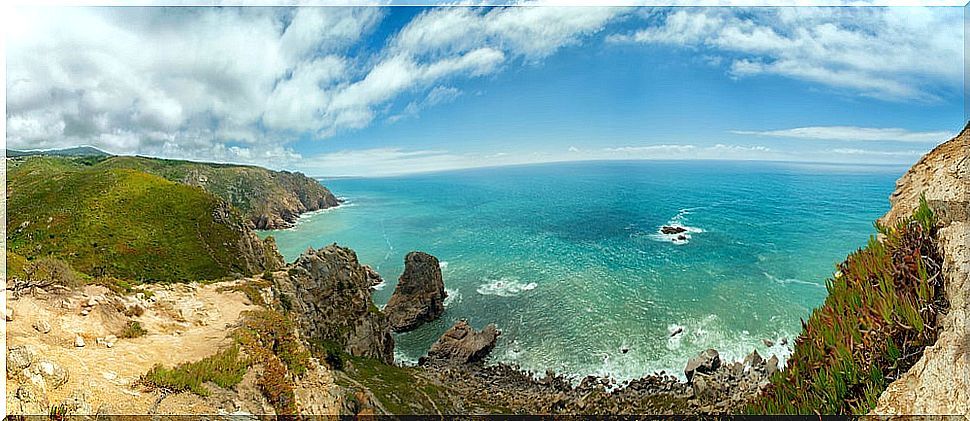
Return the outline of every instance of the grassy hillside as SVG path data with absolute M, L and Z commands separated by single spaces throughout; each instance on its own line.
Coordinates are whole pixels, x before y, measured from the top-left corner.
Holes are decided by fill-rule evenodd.
M 158 175 L 168 180 L 200 187 L 229 202 L 258 228 L 281 228 L 294 221 L 300 213 L 335 206 L 339 203 L 331 192 L 315 180 L 298 173 L 268 170 L 260 167 L 229 164 L 220 164 L 126 156 L 108 158 L 98 165 L 104 168 L 131 169 Z
M 8 250 L 29 260 L 50 256 L 66 260 L 79 271 L 93 275 L 109 274 L 114 276 L 147 281 L 176 281 L 220 278 L 233 272 L 246 273 L 254 271 L 265 262 L 264 249 L 254 250 L 238 212 L 226 210 L 220 199 L 199 188 L 170 181 L 158 176 L 130 169 L 117 169 L 104 166 L 101 162 L 75 158 L 33 157 L 8 166 Z M 215 218 L 216 213 L 229 215 L 224 218 Z

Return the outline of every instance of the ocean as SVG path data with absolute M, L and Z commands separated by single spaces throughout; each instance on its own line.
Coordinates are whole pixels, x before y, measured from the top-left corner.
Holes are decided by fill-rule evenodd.
M 863 246 L 875 231 L 871 222 L 889 209 L 888 197 L 906 167 L 717 161 L 610 161 L 548 164 L 478 169 L 394 177 L 326 179 L 321 182 L 347 202 L 340 207 L 307 214 L 294 228 L 260 233 L 275 236 L 282 254 L 290 262 L 306 249 L 336 243 L 355 249 L 361 262 L 375 268 L 387 282 L 373 296 L 379 307 L 387 302 L 403 269 L 403 257 L 413 249 L 427 252 L 439 258 L 448 295 L 444 316 L 411 332 L 395 335 L 397 361 L 415 362 L 446 329 L 463 317 L 477 329 L 494 322 L 502 333 L 488 361 L 513 363 L 543 375 L 547 369 L 573 376 L 610 375 L 621 381 L 664 370 L 681 377 L 688 358 L 705 349 L 716 348 L 726 360 L 739 360 L 756 348 L 764 356 L 775 354 L 784 361 L 803 320 L 826 298 L 825 281 L 847 254 Z M 658 232 L 664 224 L 685 227 L 684 239 Z

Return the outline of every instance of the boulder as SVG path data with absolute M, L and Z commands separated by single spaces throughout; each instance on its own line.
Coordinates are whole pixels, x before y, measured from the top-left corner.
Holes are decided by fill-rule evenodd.
M 24 345 L 17 346 L 14 346 L 8 349 L 6 360 L 7 377 L 9 378 L 25 369 L 31 365 L 35 358 L 35 353 L 31 347 Z
M 710 373 L 716 370 L 721 364 L 719 353 L 713 349 L 707 349 L 689 360 L 685 368 L 685 374 L 689 382 L 692 381 L 695 373 Z
M 69 379 L 69 375 L 67 370 L 53 362 L 49 360 L 40 360 L 30 366 L 27 370 L 28 376 L 33 383 L 49 390 L 55 389 L 67 383 Z
M 8 415 L 19 412 L 20 414 L 29 415 L 48 415 L 48 403 L 44 389 L 32 384 L 28 383 L 19 387 L 14 393 L 17 400 L 18 407 L 13 408 L 7 407 Z
M 750 367 L 757 367 L 763 364 L 764 360 L 757 351 L 758 350 L 753 350 L 752 353 L 745 357 L 743 361 L 743 365 Z
M 428 254 L 416 251 L 408 254 L 405 259 L 405 267 L 393 294 L 384 309 L 391 327 L 396 332 L 403 332 L 412 330 L 424 323 L 438 318 L 444 311 L 444 300 L 447 295 L 445 291 L 440 267 L 438 259 Z
M 46 334 L 50 332 L 52 328 L 49 322 L 45 320 L 38 320 L 33 323 L 32 327 L 37 331 L 41 333 Z
M 74 345 L 79 348 L 85 346 L 85 342 L 82 336 L 80 335 L 76 335 L 74 341 Z
M 772 355 L 765 364 L 765 369 L 768 376 L 770 376 L 777 372 L 779 368 L 779 360 L 776 355 Z
M 436 343 L 431 346 L 426 359 L 423 358 L 421 362 L 426 364 L 430 361 L 458 364 L 472 363 L 482 360 L 494 347 L 500 333 L 494 324 L 490 324 L 480 331 L 475 331 L 466 320 L 460 320 L 451 328 L 443 334 Z
M 692 392 L 697 399 L 706 400 L 710 399 L 714 396 L 714 391 L 706 375 L 695 375 L 691 383 Z

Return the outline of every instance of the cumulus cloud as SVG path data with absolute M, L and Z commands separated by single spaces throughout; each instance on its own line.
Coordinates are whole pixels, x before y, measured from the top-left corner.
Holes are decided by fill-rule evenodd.
M 425 98 L 405 108 L 409 115 L 455 99 L 462 92 L 447 85 L 450 80 L 486 76 L 500 71 L 513 60 L 536 62 L 599 31 L 620 9 L 515 7 L 509 8 L 431 8 L 417 16 L 376 51 L 356 50 L 381 22 L 386 9 L 369 7 L 325 7 L 317 8 L 17 8 L 14 20 L 21 23 L 7 41 L 7 141 L 11 148 L 49 148 L 88 144 L 114 152 L 215 159 L 219 157 L 278 166 L 280 161 L 259 161 L 267 157 L 298 156 L 288 145 L 300 137 L 322 138 L 368 126 L 394 102 L 407 94 Z
M 916 132 L 898 128 L 876 128 L 845 126 L 817 126 L 813 127 L 804 127 L 780 130 L 758 131 L 748 131 L 736 130 L 731 132 L 735 134 L 815 140 L 866 141 L 885 141 L 908 142 L 937 144 L 953 137 L 955 133 L 943 131 L 934 131 Z
M 697 49 L 724 59 L 729 75 L 738 78 L 773 75 L 806 81 L 885 100 L 908 100 L 933 101 L 959 91 L 963 77 L 963 20 L 961 8 L 824 8 L 789 7 L 764 9 L 693 8 L 656 10 L 649 14 L 643 27 L 631 32 L 614 34 L 607 38 L 612 42 L 666 45 Z M 707 61 L 720 64 L 722 59 Z

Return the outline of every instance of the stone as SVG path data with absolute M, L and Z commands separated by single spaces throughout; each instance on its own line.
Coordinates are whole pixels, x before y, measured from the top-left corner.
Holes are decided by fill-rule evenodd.
M 463 364 L 476 362 L 482 360 L 494 347 L 500 333 L 494 324 L 489 324 L 480 331 L 475 331 L 466 320 L 459 320 L 434 343 L 429 350 L 427 358 L 424 362 L 435 361 L 456 364 Z
M 97 305 L 98 304 L 98 300 L 94 297 L 90 297 L 85 304 L 86 307 L 93 307 Z
M 683 227 L 675 226 L 663 226 L 660 231 L 664 234 L 680 234 L 687 231 L 687 229 Z
M 771 340 L 767 339 L 762 339 L 763 344 L 768 347 L 772 347 L 774 344 L 775 343 Z
M 787 346 L 788 342 L 788 339 L 786 338 L 781 338 L 780 342 L 778 343 L 783 346 Z
M 6 307 L 5 312 L 5 319 L 8 323 L 9 322 L 13 321 L 14 314 L 12 309 L 10 307 Z
M 765 369 L 768 376 L 772 376 L 776 372 L 777 372 L 779 368 L 778 363 L 779 365 L 779 361 L 778 356 L 772 355 L 765 364 Z
M 384 283 L 383 279 L 379 273 L 368 265 L 362 265 L 365 271 L 365 278 L 372 287 L 380 285 Z
M 750 367 L 756 367 L 761 365 L 764 363 L 764 359 L 761 356 L 757 351 L 758 350 L 753 350 L 743 361 L 743 365 Z
M 32 327 L 37 331 L 41 333 L 46 334 L 50 332 L 52 328 L 49 322 L 45 320 L 38 320 L 33 323 Z
M 416 251 L 408 253 L 405 259 L 405 269 L 399 280 L 394 292 L 383 311 L 387 318 L 392 330 L 396 332 L 404 332 L 412 330 L 429 321 L 437 319 L 444 311 L 444 300 L 447 295 L 445 291 L 439 262 L 437 258 L 426 253 Z
M 18 345 L 8 349 L 6 360 L 7 377 L 11 378 L 13 374 L 19 373 L 31 365 L 35 358 L 35 354 L 32 348 L 26 345 Z
M 702 400 L 707 400 L 713 397 L 713 390 L 706 375 L 696 375 L 691 382 L 691 388 L 695 397 Z
M 710 373 L 716 370 L 721 364 L 719 353 L 713 349 L 707 349 L 689 360 L 685 368 L 685 374 L 689 382 L 691 381 L 695 373 Z
M 38 378 L 42 380 L 40 384 L 49 390 L 53 390 L 67 383 L 69 379 L 69 374 L 67 370 L 50 360 L 40 360 L 30 366 L 29 371 L 31 380 L 38 384 Z
M 34 384 L 28 383 L 22 385 L 14 392 L 15 396 L 19 402 L 19 408 L 7 408 L 8 412 L 19 410 L 20 414 L 33 415 L 48 415 L 48 403 L 44 389 Z
M 85 342 L 82 336 L 80 335 L 76 335 L 74 341 L 75 348 L 76 347 L 83 347 L 85 346 Z
M 89 314 L 89 310 L 86 308 L 80 312 L 81 317 L 82 316 L 87 316 Z

